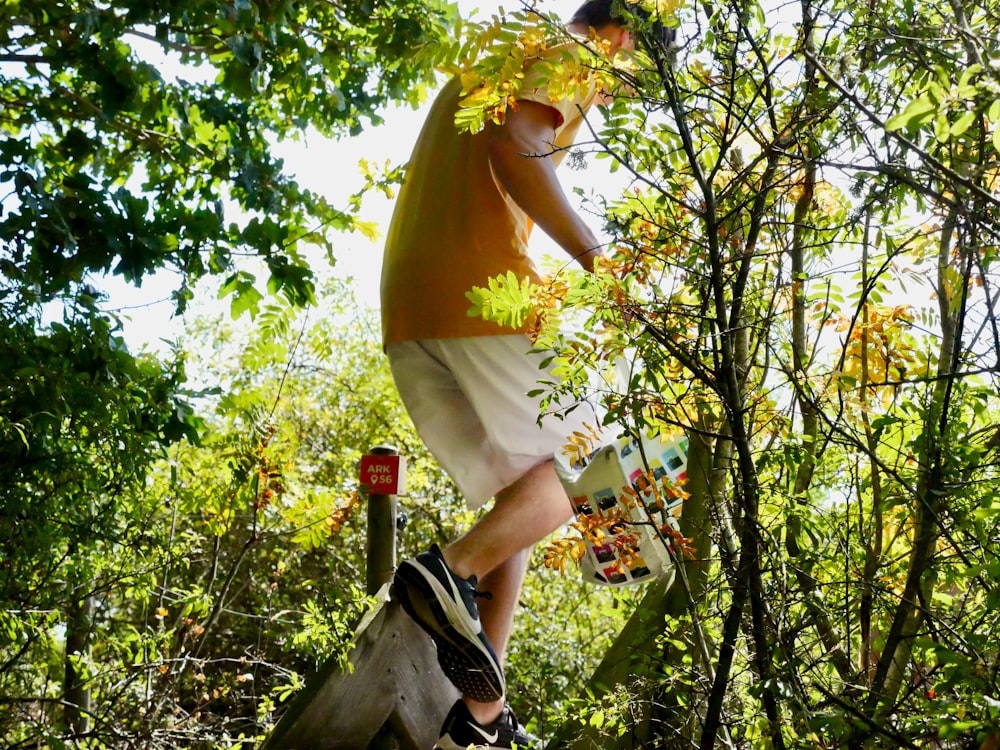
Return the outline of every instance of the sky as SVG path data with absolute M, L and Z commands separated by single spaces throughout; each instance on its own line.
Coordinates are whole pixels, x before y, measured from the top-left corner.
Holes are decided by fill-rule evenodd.
M 300 184 L 323 195 L 335 206 L 342 206 L 363 184 L 359 162 L 361 157 L 374 164 L 402 164 L 407 160 L 433 96 L 421 108 L 393 107 L 384 113 L 384 124 L 366 129 L 359 136 L 334 141 L 308 132 L 301 141 L 276 144 L 275 154 L 284 159 L 286 171 L 297 178 Z M 164 351 L 167 342 L 182 337 L 185 321 L 173 317 L 169 294 L 176 284 L 177 276 L 162 273 L 136 289 L 117 279 L 109 279 L 102 285 L 110 296 L 108 307 L 118 311 L 126 320 L 124 336 L 131 349 L 147 348 Z M 340 277 L 351 277 L 360 300 L 371 307 L 378 307 L 378 287 L 381 264 L 381 239 L 371 241 L 360 235 L 334 234 L 333 239 L 337 261 L 333 274 Z M 587 169 L 572 171 L 563 167 L 560 178 L 568 192 L 577 187 L 606 194 L 616 193 L 619 181 L 608 173 L 604 162 L 589 160 Z M 457 0 L 462 17 L 482 20 L 490 17 L 502 7 L 509 11 L 517 8 L 517 0 L 501 3 L 490 0 Z M 392 201 L 374 192 L 363 203 L 362 219 L 375 222 L 383 235 L 391 216 Z M 582 0 L 539 0 L 539 8 L 567 20 Z M 203 288 L 192 306 L 194 312 L 210 313 L 228 310 L 228 303 L 217 301 Z M 556 246 L 539 230 L 533 236 L 531 250 L 534 255 L 559 254 Z M 600 222 L 594 217 L 587 218 L 598 234 Z

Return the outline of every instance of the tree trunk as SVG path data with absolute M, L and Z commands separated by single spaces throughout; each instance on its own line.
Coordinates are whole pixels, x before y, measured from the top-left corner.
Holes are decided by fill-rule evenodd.
M 76 663 L 77 657 L 85 660 L 89 652 L 89 639 L 93 606 L 93 598 L 89 594 L 77 599 L 75 593 L 67 608 L 64 665 L 63 691 L 64 721 L 70 733 L 81 736 L 90 730 L 91 696 L 85 673 Z

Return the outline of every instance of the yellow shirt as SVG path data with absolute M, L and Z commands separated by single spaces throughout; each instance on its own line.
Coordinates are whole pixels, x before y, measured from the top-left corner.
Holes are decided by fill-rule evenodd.
M 486 286 L 488 279 L 512 271 L 521 279 L 539 280 L 539 273 L 526 248 L 533 222 L 509 196 L 494 176 L 488 157 L 488 140 L 485 133 L 458 132 L 454 120 L 461 89 L 458 79 L 452 79 L 440 92 L 422 129 L 410 159 L 387 235 L 381 281 L 381 309 L 384 345 L 400 341 L 510 334 L 515 330 L 467 314 L 471 305 L 465 295 L 474 286 Z M 544 87 L 526 90 L 522 87 L 517 99 L 544 103 L 560 113 L 554 146 L 561 148 L 570 145 L 597 92 L 592 88 L 584 98 L 552 101 Z M 551 156 L 558 164 L 563 154 L 559 151 Z

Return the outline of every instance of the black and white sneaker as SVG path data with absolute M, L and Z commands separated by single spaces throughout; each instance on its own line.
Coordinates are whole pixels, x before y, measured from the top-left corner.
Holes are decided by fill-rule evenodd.
M 393 589 L 402 606 L 409 616 L 429 634 L 436 644 L 438 659 L 444 673 L 463 695 L 480 702 L 492 702 L 504 697 L 505 683 L 502 667 L 482 628 L 474 598 L 484 595 L 476 591 L 476 578 L 463 579 L 455 575 L 446 564 L 439 548 L 435 544 L 430 550 L 400 564 L 395 574 Z
M 505 705 L 501 714 L 495 721 L 487 725 L 480 725 L 472 716 L 464 702 L 460 700 L 452 707 L 441 730 L 441 737 L 435 745 L 434 750 L 506 750 L 517 748 L 527 750 L 541 747 L 538 739 L 528 734 L 520 724 L 509 705 Z

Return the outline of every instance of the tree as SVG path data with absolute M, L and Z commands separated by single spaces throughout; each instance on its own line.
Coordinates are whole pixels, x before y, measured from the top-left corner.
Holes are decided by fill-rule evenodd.
M 254 2 L 243 0 L 225 4 L 195 1 L 126 4 L 112 8 L 98 3 L 18 2 L 8 6 L 0 31 L 4 101 L 1 181 L 10 185 L 1 235 L 6 304 L 46 302 L 75 288 L 93 274 L 114 273 L 137 285 L 161 268 L 176 272 L 174 298 L 182 310 L 194 282 L 206 274 L 224 275 L 226 287 L 245 307 L 255 299 L 253 278 L 237 266 L 239 256 L 257 256 L 267 265 L 268 287 L 298 305 L 312 298 L 312 273 L 302 251 L 304 243 L 322 244 L 332 254 L 328 232 L 354 228 L 350 207 L 334 208 L 319 195 L 300 189 L 271 155 L 270 141 L 299 136 L 307 126 L 330 138 L 358 132 L 389 102 L 419 103 L 432 79 L 434 63 L 447 55 L 446 34 L 454 9 L 445 2 Z
M 136 495 L 163 446 L 193 432 L 197 424 L 177 395 L 184 372 L 180 364 L 166 365 L 148 357 L 133 357 L 125 348 L 110 319 L 99 314 L 88 299 L 81 315 L 69 317 L 40 334 L 33 320 L 3 318 L 5 334 L 0 345 L 4 384 L 0 401 L 1 455 L 6 477 L 0 490 L 0 526 L 4 563 L 0 583 L 2 633 L 0 693 L 6 701 L 16 696 L 47 695 L 46 684 L 60 685 L 66 722 L 74 731 L 85 731 L 89 701 L 85 671 L 77 659 L 87 651 L 95 593 L 122 573 L 117 555 L 127 552 L 141 558 L 149 551 L 148 500 Z M 65 646 L 59 647 L 58 630 L 65 630 Z
M 389 102 L 417 103 L 433 79 L 435 62 L 453 53 L 448 31 L 456 10 L 447 2 L 216 2 L 108 3 L 35 1 L 6 3 L 0 26 L 0 83 L 2 87 L 0 182 L 4 187 L 0 233 L 0 317 L 4 370 L 0 380 L 0 438 L 7 478 L 0 496 L 0 545 L 5 550 L 2 591 L 4 702 L 21 707 L 40 728 L 27 736 L 80 736 L 111 730 L 90 721 L 88 691 L 96 673 L 91 656 L 97 601 L 119 582 L 150 578 L 173 546 L 161 527 L 150 527 L 149 469 L 167 447 L 196 434 L 200 424 L 188 402 L 182 357 L 167 363 L 126 350 L 117 319 L 98 290 L 105 275 L 116 275 L 136 286 L 165 279 L 178 313 L 184 311 L 199 278 L 218 276 L 235 312 L 256 312 L 266 292 L 299 307 L 314 301 L 314 269 L 307 248 L 320 246 L 333 261 L 332 232 L 357 229 L 357 199 L 340 208 L 299 186 L 270 152 L 274 140 L 299 137 L 308 128 L 326 137 L 342 137 L 379 122 L 379 111 Z M 62 707 L 62 727 L 41 706 Z M 153 646 L 137 636 L 137 650 Z
M 376 443 L 394 442 L 408 459 L 409 491 L 399 502 L 408 522 L 400 535 L 401 556 L 452 537 L 471 521 L 453 486 L 422 447 L 396 395 L 376 337 L 377 319 L 354 302 L 346 285 L 334 282 L 320 288 L 323 315 L 292 310 L 287 303 L 266 303 L 252 326 L 211 318 L 192 325 L 186 341 L 190 387 L 206 386 L 197 402 L 204 419 L 199 442 L 181 441 L 148 469 L 144 486 L 115 501 L 120 512 L 113 546 L 106 528 L 94 528 L 89 557 L 66 554 L 87 585 L 86 647 L 70 660 L 90 701 L 74 703 L 87 726 L 63 730 L 58 702 L 74 700 L 45 670 L 59 668 L 66 648 L 55 632 L 61 622 L 57 591 L 51 615 L 4 653 L 8 666 L 0 680 L 0 694 L 13 711 L 5 712 L 0 727 L 6 747 L 85 736 L 95 747 L 213 747 L 264 736 L 284 709 L 286 701 L 330 655 L 346 659 L 354 628 L 369 602 L 363 593 L 366 534 L 363 498 L 357 491 L 359 456 Z M 515 697 L 525 714 L 553 722 L 566 705 L 567 686 L 581 682 L 619 620 L 587 616 L 598 597 L 580 581 L 564 580 L 546 572 L 530 581 L 522 596 L 529 610 L 510 660 L 525 688 Z M 51 558 L 52 542 L 43 539 L 35 562 Z M 66 568 L 57 557 L 50 567 Z
M 671 747 L 915 747 L 931 741 L 973 742 L 996 730 L 996 599 L 997 359 L 996 291 L 998 119 L 995 36 L 988 31 L 999 9 L 987 4 L 882 2 L 861 7 L 805 0 L 777 9 L 753 3 L 645 4 L 680 26 L 679 43 L 669 52 L 650 46 L 630 65 L 608 65 L 597 48 L 587 63 L 614 98 L 584 149 L 610 159 L 634 178 L 625 196 L 602 203 L 615 256 L 595 278 L 557 268 L 552 283 L 536 289 L 507 279 L 471 294 L 475 307 L 503 320 L 540 303 L 548 309 L 537 339 L 571 372 L 623 358 L 634 365 L 627 388 L 608 397 L 614 419 L 633 429 L 683 429 L 711 446 L 711 461 L 684 521 L 702 558 L 670 596 L 689 599 L 684 616 L 667 622 L 661 638 L 643 648 L 660 663 L 658 682 L 634 686 L 633 700 L 646 703 L 653 726 L 624 722 L 626 747 L 638 741 Z M 499 63 L 541 36 L 532 12 L 492 31 L 494 51 L 468 73 L 468 125 L 501 115 L 517 77 Z M 565 86 L 581 85 L 581 67 L 568 61 L 552 66 L 552 79 Z M 581 306 L 594 312 L 583 327 L 566 327 Z

